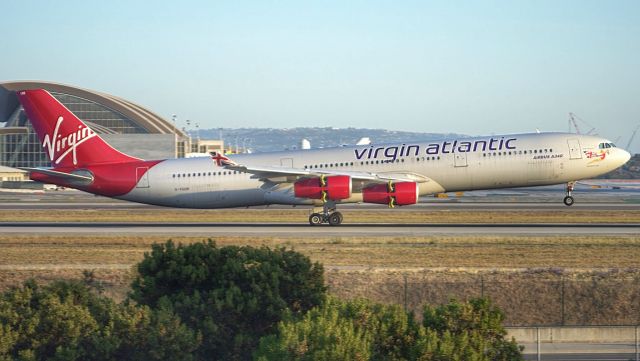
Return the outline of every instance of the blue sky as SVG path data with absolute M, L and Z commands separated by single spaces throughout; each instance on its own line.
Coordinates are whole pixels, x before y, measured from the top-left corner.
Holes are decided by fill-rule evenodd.
M 199 123 L 201 128 L 232 127 L 290 127 L 303 126 L 368 127 L 431 132 L 456 132 L 470 135 L 545 130 L 566 130 L 568 112 L 573 112 L 597 128 L 597 132 L 625 145 L 633 128 L 640 123 L 640 1 L 442 1 L 328 1 L 316 2 L 294 1 L 41 1 L 21 0 L 2 4 L 0 80 L 36 79 L 60 82 L 118 95 L 145 106 L 170 119 L 172 113 Z M 633 148 L 640 152 L 640 139 Z

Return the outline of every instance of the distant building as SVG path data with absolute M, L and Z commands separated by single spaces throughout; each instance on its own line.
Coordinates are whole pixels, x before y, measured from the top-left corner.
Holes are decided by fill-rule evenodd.
M 29 179 L 26 171 L 21 170 L 4 166 L 0 166 L 0 183 L 5 182 L 17 182 L 24 181 Z
M 0 165 L 11 167 L 31 167 L 50 166 L 49 162 L 27 116 L 17 98 L 16 91 L 32 89 L 45 89 L 83 121 L 113 147 L 127 154 L 144 159 L 161 159 L 183 157 L 195 146 L 199 148 L 201 143 L 208 150 L 209 144 L 220 143 L 219 149 L 224 149 L 220 141 L 199 140 L 194 145 L 188 135 L 163 118 L 149 110 L 124 99 L 107 94 L 62 84 L 38 81 L 0 82 Z
M 191 142 L 191 152 L 194 153 L 209 154 L 213 151 L 223 153 L 224 151 L 224 142 L 221 140 L 206 140 L 198 139 Z

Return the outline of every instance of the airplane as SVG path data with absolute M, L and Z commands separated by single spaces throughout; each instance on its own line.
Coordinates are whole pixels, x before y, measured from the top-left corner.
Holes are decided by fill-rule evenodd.
M 462 138 L 432 142 L 412 142 L 378 145 L 369 144 L 331 148 L 244 154 L 229 156 L 214 152 L 204 157 L 157 160 L 144 160 L 124 154 L 113 148 L 44 89 L 18 91 L 18 97 L 32 124 L 53 167 L 47 168 L 21 168 L 29 171 L 32 180 L 68 187 L 107 197 L 154 205 L 189 208 L 228 208 L 276 204 L 291 205 L 305 205 L 313 207 L 308 221 L 312 225 L 341 225 L 344 216 L 336 209 L 339 204 L 350 203 L 385 204 L 392 207 L 416 204 L 421 196 L 451 192 L 559 184 L 567 184 L 563 203 L 569 207 L 575 202 L 572 193 L 576 181 L 593 178 L 618 168 L 630 160 L 630 154 L 602 137 L 567 133 L 534 133 Z

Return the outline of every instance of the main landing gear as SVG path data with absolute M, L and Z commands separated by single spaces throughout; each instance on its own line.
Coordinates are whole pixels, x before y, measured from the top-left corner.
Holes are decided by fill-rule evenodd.
M 343 220 L 343 216 L 340 212 L 336 211 L 336 206 L 334 202 L 328 202 L 323 205 L 322 212 L 316 212 L 312 213 L 309 217 L 309 223 L 314 226 L 320 225 L 324 223 L 327 223 L 332 226 L 336 226 L 341 224 Z
M 570 206 L 574 204 L 574 199 L 572 195 L 572 192 L 574 188 L 575 182 L 568 182 L 566 188 L 566 196 L 564 197 L 563 202 L 566 206 Z

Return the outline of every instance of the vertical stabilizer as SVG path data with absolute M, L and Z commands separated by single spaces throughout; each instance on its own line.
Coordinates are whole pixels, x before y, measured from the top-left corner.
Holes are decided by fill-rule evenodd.
M 26 112 L 40 140 L 44 150 L 54 168 L 79 168 L 94 164 L 117 163 L 139 161 L 138 159 L 119 152 L 104 141 L 91 129 L 49 93 L 42 89 L 17 91 L 18 97 Z

